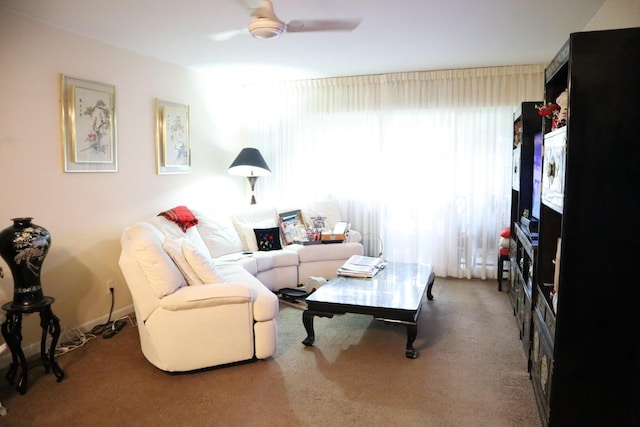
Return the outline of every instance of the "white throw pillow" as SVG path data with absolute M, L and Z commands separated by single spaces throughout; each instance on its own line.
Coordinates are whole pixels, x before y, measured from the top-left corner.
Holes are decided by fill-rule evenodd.
M 303 209 L 303 215 L 307 225 L 311 227 L 313 223 L 313 219 L 319 216 L 325 218 L 325 228 L 329 229 L 333 229 L 336 223 L 342 221 L 347 221 L 347 219 L 343 218 L 340 206 L 335 200 L 325 200 L 324 201 L 320 201 L 309 203 L 307 207 Z
M 199 277 L 187 261 L 183 253 L 183 242 L 189 240 L 185 239 L 174 239 L 166 236 L 163 243 L 163 248 L 169 255 L 183 275 L 188 286 L 204 284 Z
M 225 255 L 242 251 L 243 245 L 239 235 L 228 216 L 216 215 L 211 215 L 200 211 L 196 211 L 192 209 L 192 211 L 199 221 L 196 227 L 202 238 L 211 256 L 215 258 Z
M 265 229 L 277 227 L 275 220 L 265 220 L 260 222 L 249 224 L 243 224 L 241 225 L 247 249 L 254 252 L 259 250 L 255 233 L 254 229 Z
M 204 284 L 211 284 L 224 282 L 225 280 L 224 276 L 218 272 L 213 259 L 209 255 L 202 252 L 191 242 L 187 240 L 182 240 L 182 251 L 189 265 Z
M 264 208 L 260 206 L 253 205 L 243 211 L 235 213 L 232 217 L 232 222 L 238 233 L 245 249 L 252 251 L 258 251 L 257 243 L 254 232 L 254 228 L 269 228 L 278 226 L 276 209 L 273 207 Z
M 164 236 L 168 236 L 175 239 L 180 239 L 185 238 L 189 240 L 202 250 L 208 250 L 198 231 L 197 226 L 193 226 L 187 229 L 186 232 L 181 230 L 176 223 L 161 216 L 156 216 L 147 220 L 147 222 L 157 228 Z
M 131 242 L 132 255 L 144 273 L 151 287 L 158 298 L 171 294 L 181 287 L 186 286 L 186 282 L 184 277 L 166 252 L 162 247 L 162 241 L 163 237 L 160 232 L 147 223 L 140 223 L 131 227 L 127 230 L 127 234 Z

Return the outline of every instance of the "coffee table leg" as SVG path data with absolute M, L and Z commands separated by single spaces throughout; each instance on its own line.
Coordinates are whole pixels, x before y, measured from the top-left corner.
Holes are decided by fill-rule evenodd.
M 302 342 L 304 345 L 309 346 L 313 345 L 315 338 L 314 328 L 313 323 L 314 313 L 307 310 L 303 312 L 303 324 L 307 332 L 307 336 Z
M 433 300 L 434 298 L 432 292 L 432 288 L 435 280 L 435 276 L 432 272 L 432 274 L 429 278 L 429 280 L 427 290 L 427 296 L 428 300 Z
M 333 318 L 333 314 L 326 313 L 322 313 L 309 310 L 305 310 L 303 313 L 303 324 L 307 333 L 307 337 L 301 342 L 307 346 L 312 346 L 315 340 L 315 336 L 313 322 L 314 316 Z
M 417 324 L 405 324 L 407 331 L 407 342 L 406 346 L 405 355 L 407 358 L 414 359 L 418 357 L 418 351 L 413 347 L 413 343 L 417 335 Z

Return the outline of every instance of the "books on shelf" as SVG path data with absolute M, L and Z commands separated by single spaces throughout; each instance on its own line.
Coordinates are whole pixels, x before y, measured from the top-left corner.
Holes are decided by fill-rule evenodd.
M 352 255 L 337 271 L 337 274 L 343 276 L 354 277 L 371 278 L 375 276 L 379 270 L 383 269 L 386 265 L 386 262 L 381 258 L 356 255 Z

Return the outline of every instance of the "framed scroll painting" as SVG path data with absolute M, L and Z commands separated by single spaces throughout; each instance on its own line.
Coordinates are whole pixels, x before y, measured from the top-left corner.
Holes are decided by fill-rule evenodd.
M 92 81 L 61 75 L 61 124 L 64 172 L 117 172 L 118 168 L 117 155 L 116 123 L 116 93 L 114 85 Z
M 166 174 L 191 173 L 190 114 L 190 109 L 188 105 L 181 104 L 160 99 L 156 99 L 156 140 L 157 162 L 158 174 Z

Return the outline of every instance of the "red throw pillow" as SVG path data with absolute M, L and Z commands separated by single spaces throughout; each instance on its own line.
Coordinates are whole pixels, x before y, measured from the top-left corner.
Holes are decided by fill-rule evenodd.
M 508 227 L 504 229 L 503 230 L 500 235 L 501 237 L 506 238 L 510 238 L 510 228 Z

